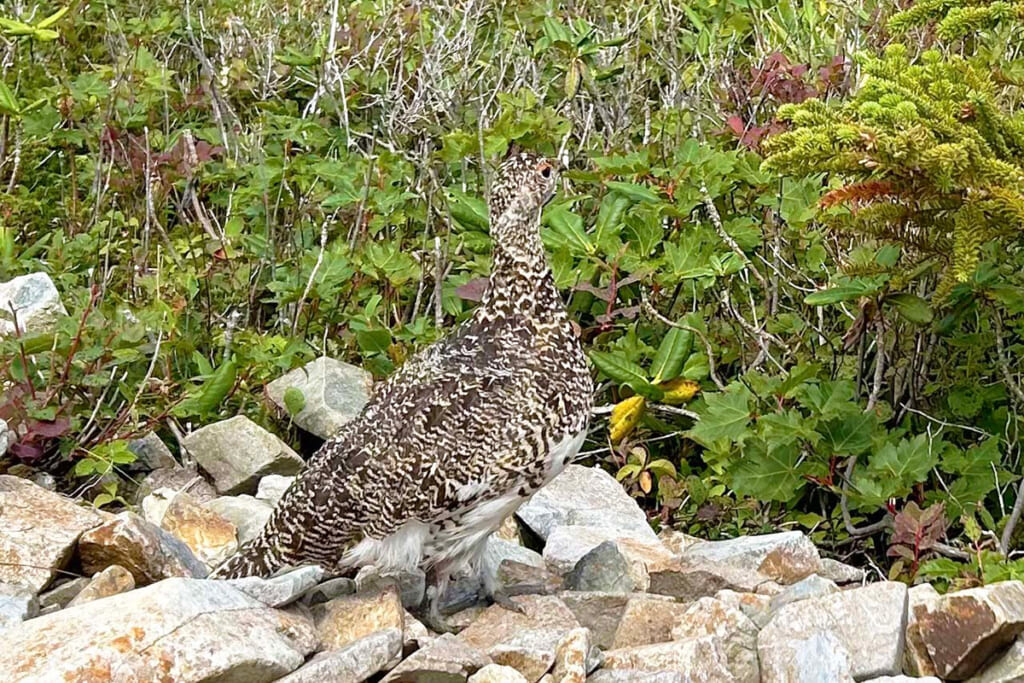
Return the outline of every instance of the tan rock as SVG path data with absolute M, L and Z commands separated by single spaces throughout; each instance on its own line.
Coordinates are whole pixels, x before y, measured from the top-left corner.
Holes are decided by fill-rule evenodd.
M 772 597 L 753 593 L 742 593 L 726 589 L 715 594 L 715 599 L 729 606 L 739 610 L 761 629 L 770 619 L 770 608 Z
M 468 678 L 469 683 L 526 683 L 527 679 L 512 667 L 495 664 L 489 664 L 478 671 Z
M 508 666 L 518 671 L 531 683 L 536 683 L 550 670 L 555 660 L 555 652 L 559 641 L 560 631 L 541 629 L 536 630 L 529 629 L 519 631 L 490 648 L 487 652 L 488 656 L 497 664 Z
M 401 635 L 396 629 L 387 629 L 370 635 L 349 644 L 342 648 L 319 653 L 301 667 L 280 680 L 276 683 L 354 683 L 367 680 L 382 670 L 386 670 L 397 663 L 401 656 Z
M 135 583 L 133 575 L 126 569 L 118 565 L 113 565 L 92 577 L 88 584 L 69 602 L 68 606 L 77 605 L 123 593 L 134 589 Z
M 975 674 L 988 658 L 1008 645 L 1024 630 L 1024 585 L 1019 581 L 1006 581 L 952 593 L 925 603 L 917 613 L 917 627 L 920 638 L 940 678 L 962 680 Z
M 458 636 L 461 641 L 484 652 L 488 651 L 494 646 L 508 641 L 521 631 L 532 630 L 545 630 L 551 632 L 556 640 L 570 630 L 580 625 L 573 614 L 561 600 L 554 596 L 519 596 L 511 599 L 524 609 L 523 614 L 510 611 L 498 605 L 492 605 Z
M 427 627 L 407 611 L 403 611 L 403 650 L 407 655 L 429 644 L 436 638 Z
M 65 567 L 81 534 L 102 524 L 103 518 L 92 509 L 77 505 L 68 499 L 24 479 L 3 475 L 0 478 L 0 574 L 0 582 L 19 584 L 38 592 L 49 584 L 59 570 Z
M 918 625 L 918 615 L 924 612 L 927 604 L 940 598 L 940 595 L 931 584 L 922 584 L 911 587 L 908 591 L 907 625 L 906 630 L 906 644 L 904 652 L 903 669 L 908 673 L 918 676 L 933 676 L 937 673 L 935 666 L 932 662 L 926 646 L 921 637 Z
M 395 667 L 382 681 L 382 683 L 424 683 L 467 678 L 493 662 L 483 652 L 467 644 L 459 638 L 450 634 L 444 634 L 436 639 L 428 646 L 418 651 Z
M 120 565 L 131 572 L 137 585 L 144 585 L 171 577 L 205 577 L 206 569 L 194 556 L 187 546 L 167 532 L 149 523 L 134 513 L 124 511 L 111 520 L 83 534 L 79 543 L 79 553 L 84 570 L 88 573 L 95 574 L 112 565 Z
M 687 548 L 683 554 L 683 559 L 694 564 L 708 561 L 733 567 L 745 573 L 756 573 L 785 585 L 794 583 L 812 574 L 822 571 L 821 560 L 816 547 L 805 535 L 797 531 L 791 531 L 755 536 L 743 536 L 727 540 L 695 544 Z
M 830 558 L 821 558 L 822 569 L 817 574 L 838 584 L 862 583 L 866 578 L 866 572 L 862 569 L 844 563 Z
M 707 637 L 715 639 L 728 664 L 728 668 L 737 683 L 759 683 L 760 677 L 757 648 L 758 628 L 742 611 L 723 602 L 712 598 L 702 598 L 688 606 L 670 633 L 673 638 L 679 640 Z
M 584 683 L 587 677 L 589 656 L 591 652 L 590 635 L 587 628 L 578 628 L 570 631 L 564 635 L 556 648 L 553 672 L 553 679 L 555 683 Z
M 685 550 L 692 546 L 704 542 L 699 538 L 673 529 L 667 528 L 658 533 L 658 538 L 670 552 L 677 556 L 682 555 Z
M 238 549 L 236 526 L 211 510 L 201 506 L 185 493 L 177 493 L 172 497 L 159 525 L 186 544 L 197 558 L 209 567 L 215 567 L 233 555 Z
M 400 632 L 404 631 L 404 611 L 397 591 L 393 586 L 381 590 L 338 597 L 330 601 L 313 607 L 313 613 L 322 648 L 326 650 L 337 649 L 384 629 L 394 628 Z
M 635 647 L 674 640 L 672 630 L 687 610 L 687 605 L 673 601 L 651 599 L 645 596 L 631 598 L 625 608 L 611 645 L 612 649 Z
M 656 672 L 673 671 L 683 674 L 683 680 L 704 683 L 734 683 L 735 680 L 728 667 L 728 662 L 715 639 L 710 636 L 637 647 L 606 651 L 602 669 L 623 669 Z

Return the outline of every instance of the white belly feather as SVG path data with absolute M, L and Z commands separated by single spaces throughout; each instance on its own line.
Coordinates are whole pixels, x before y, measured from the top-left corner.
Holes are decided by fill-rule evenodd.
M 365 538 L 345 554 L 341 563 L 343 567 L 359 567 L 372 565 L 383 571 L 413 569 L 422 565 L 425 557 L 434 565 L 445 565 L 453 573 L 468 568 L 476 568 L 482 555 L 487 538 L 498 528 L 503 521 L 529 498 L 519 495 L 519 486 L 514 486 L 501 495 L 462 511 L 458 523 L 449 528 L 415 519 L 407 521 L 394 533 L 382 539 Z M 580 449 L 586 434 L 585 430 L 579 434 L 565 438 L 551 447 L 548 452 L 544 484 L 548 483 L 572 461 Z M 460 500 L 468 500 L 487 490 L 491 482 L 483 481 L 463 485 L 456 494 Z

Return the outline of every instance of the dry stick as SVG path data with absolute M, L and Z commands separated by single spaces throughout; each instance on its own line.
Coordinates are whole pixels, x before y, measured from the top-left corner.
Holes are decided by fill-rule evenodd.
M 1013 379 L 1006 356 L 1001 318 L 998 312 L 995 312 L 994 318 L 995 326 L 995 335 L 998 363 L 1006 385 L 1019 402 L 1024 406 L 1024 393 Z M 1004 556 L 1008 554 L 1011 541 L 1024 509 L 1024 480 L 1023 478 L 1016 489 L 1016 499 L 1009 518 L 1001 535 L 1000 544 Z
M 316 261 L 302 294 L 297 303 L 295 315 L 293 321 L 291 333 L 294 337 L 296 333 L 304 302 L 312 288 L 314 280 L 323 262 L 328 236 L 328 232 L 327 228 L 328 222 L 326 219 L 321 225 L 320 242 L 319 250 Z

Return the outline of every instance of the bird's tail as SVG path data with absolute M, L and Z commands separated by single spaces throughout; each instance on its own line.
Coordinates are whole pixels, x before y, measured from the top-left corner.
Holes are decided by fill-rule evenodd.
M 209 578 L 216 579 L 226 579 L 256 576 L 265 578 L 269 577 L 277 570 L 287 565 L 278 555 L 274 548 L 267 542 L 265 536 L 261 535 L 248 543 L 235 554 L 220 565 L 211 573 Z

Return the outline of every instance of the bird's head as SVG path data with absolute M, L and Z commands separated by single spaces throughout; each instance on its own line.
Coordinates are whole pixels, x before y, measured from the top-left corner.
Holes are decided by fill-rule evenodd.
M 542 208 L 554 195 L 557 187 L 558 173 L 554 162 L 536 153 L 512 148 L 499 168 L 492 186 L 489 204 L 492 227 L 507 212 L 515 212 L 522 220 L 513 222 L 530 222 L 538 216 Z

